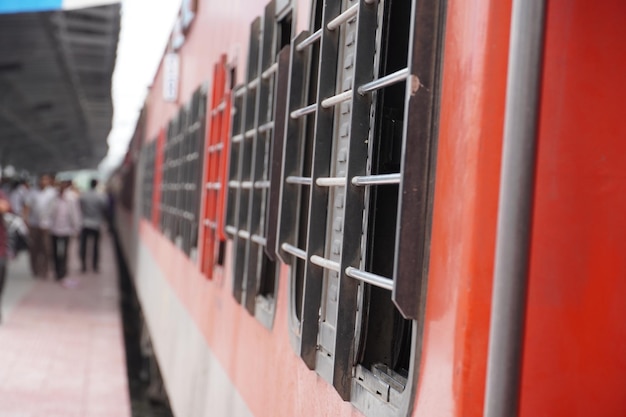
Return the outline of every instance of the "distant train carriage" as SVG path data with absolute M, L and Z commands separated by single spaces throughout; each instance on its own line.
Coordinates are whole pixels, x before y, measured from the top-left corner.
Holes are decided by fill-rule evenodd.
M 626 144 L 621 102 L 626 93 L 625 4 L 616 0 L 594 3 L 578 0 L 532 1 L 454 0 L 266 0 L 219 2 L 205 0 L 185 3 L 142 113 L 128 156 L 118 173 L 117 231 L 129 265 L 174 413 L 178 416 L 534 416 L 626 416 L 626 321 L 626 279 L 626 165 L 622 160 Z M 521 254 L 514 263 L 505 256 L 511 248 Z

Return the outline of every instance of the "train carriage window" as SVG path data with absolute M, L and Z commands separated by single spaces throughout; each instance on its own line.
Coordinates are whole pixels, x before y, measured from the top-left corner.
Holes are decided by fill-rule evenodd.
M 149 221 L 152 221 L 153 213 L 154 178 L 155 176 L 156 148 L 156 139 L 150 143 L 144 146 L 142 158 L 143 163 L 142 194 L 142 217 Z
M 201 87 L 194 94 L 189 103 L 180 110 L 178 114 L 169 124 L 167 138 L 164 148 L 164 158 L 162 168 L 161 204 L 161 230 L 169 239 L 182 249 L 184 253 L 193 258 L 197 247 L 200 198 L 200 189 L 202 181 L 201 168 L 201 155 L 204 145 L 204 133 L 206 106 L 206 87 Z
M 206 148 L 205 179 L 204 195 L 205 195 L 202 227 L 204 228 L 203 237 L 203 252 L 201 256 L 201 271 L 211 280 L 214 267 L 223 263 L 226 237 L 223 228 L 218 226 L 223 224 L 225 193 L 225 181 L 227 174 L 228 137 L 230 126 L 230 113 L 231 109 L 230 90 L 231 81 L 227 78 L 233 73 L 228 68 L 226 55 L 223 55 L 215 66 L 211 102 L 208 115 L 210 120 Z
M 416 374 L 415 367 L 418 362 L 421 298 L 426 281 L 430 221 L 431 217 L 444 0 L 411 1 L 389 0 L 328 0 L 315 8 L 311 32 L 299 35 L 292 49 L 291 85 L 300 91 L 290 91 L 288 108 L 290 116 L 285 141 L 285 155 L 298 155 L 283 160 L 281 220 L 278 247 L 281 258 L 292 265 L 292 287 L 305 296 L 290 305 L 298 310 L 292 315 L 299 319 L 299 353 L 306 363 L 334 386 L 343 398 L 351 401 L 366 414 L 381 416 L 406 415 Z
M 274 254 L 274 248 L 267 245 L 269 228 L 268 223 L 270 207 L 270 185 L 272 146 L 275 128 L 275 112 L 278 63 L 277 56 L 281 47 L 289 43 L 291 36 L 291 8 L 281 8 L 280 16 L 276 14 L 275 1 L 271 1 L 266 7 L 264 15 L 256 19 L 251 26 L 246 84 L 236 88 L 234 95 L 230 166 L 228 188 L 228 204 L 225 230 L 233 240 L 234 247 L 233 260 L 233 290 L 235 298 L 265 326 L 272 327 L 275 308 L 275 298 L 278 270 Z
M 161 210 L 160 224 L 161 230 L 164 235 L 170 239 L 173 239 L 172 234 L 172 214 L 171 209 L 173 205 L 172 197 L 173 191 L 173 181 L 174 167 L 172 162 L 174 161 L 173 149 L 176 144 L 178 133 L 178 122 L 179 114 L 168 123 L 163 153 L 162 176 L 161 191 L 160 212 Z

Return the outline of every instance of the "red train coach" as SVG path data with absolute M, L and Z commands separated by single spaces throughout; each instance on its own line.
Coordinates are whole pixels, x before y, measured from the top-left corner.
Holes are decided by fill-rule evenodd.
M 117 227 L 174 412 L 178 416 L 305 416 L 626 416 L 626 307 L 622 295 L 626 293 L 626 168 L 622 156 L 626 146 L 621 99 L 626 95 L 624 2 L 452 0 L 256 0 L 223 2 L 200 0 L 185 5 L 149 94 L 130 158 L 138 166 L 124 169 L 135 198 L 117 208 Z

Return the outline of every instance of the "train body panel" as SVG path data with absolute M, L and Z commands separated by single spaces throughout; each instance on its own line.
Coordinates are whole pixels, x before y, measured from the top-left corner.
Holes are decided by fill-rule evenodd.
M 235 390 L 255 416 L 274 416 L 305 415 L 313 410 L 314 415 L 358 416 L 352 406 L 340 400 L 335 391 L 307 368 L 295 354 L 289 343 L 287 331 L 287 281 L 279 287 L 277 321 L 272 332 L 240 308 L 231 295 L 231 286 L 228 280 L 229 268 L 218 272 L 210 282 L 198 270 L 197 265 L 182 254 L 171 256 L 176 249 L 169 240 L 162 238 L 147 222 L 142 222 L 140 229 L 142 255 L 139 259 L 139 267 L 152 271 L 140 274 L 144 279 L 137 286 L 143 306 L 150 302 L 149 315 L 157 316 L 149 321 L 152 333 L 160 336 L 154 343 L 166 358 L 160 362 L 165 368 L 166 384 L 173 384 L 169 392 L 186 405 L 190 390 L 207 393 L 213 389 L 209 381 L 189 379 L 189 375 L 197 375 L 204 363 L 185 359 L 189 338 L 176 336 L 177 331 L 190 331 L 191 327 L 202 336 L 203 354 L 214 359 L 228 379 L 221 382 Z M 212 396 L 212 407 L 225 410 L 231 397 Z M 168 310 L 178 310 L 184 306 L 185 330 L 177 329 L 182 311 L 172 315 Z M 152 288 L 153 274 L 158 274 L 164 281 Z M 167 377 L 170 371 L 182 379 L 170 382 Z M 214 370 L 209 366 L 204 372 L 212 376 Z M 195 415 L 189 411 L 183 415 Z
M 421 373 L 416 407 L 418 416 L 480 416 L 483 409 L 489 330 L 489 317 L 494 259 L 500 164 L 501 157 L 511 5 L 507 2 L 477 0 L 448 3 L 439 142 L 431 256 L 423 342 Z
M 130 184 L 116 216 L 117 233 L 130 268 L 175 415 L 180 416 L 480 417 L 484 414 L 505 115 L 513 1 L 479 0 L 378 1 L 360 0 L 293 1 L 239 0 L 221 2 L 198 0 L 195 17 L 176 52 L 180 63 L 177 99 L 164 100 L 165 59 L 158 70 L 121 176 Z M 625 415 L 626 407 L 621 395 L 625 374 L 624 279 L 626 165 L 620 160 L 626 141 L 619 100 L 626 94 L 623 80 L 625 27 L 619 23 L 625 7 L 616 0 L 592 6 L 581 0 L 548 3 L 541 94 L 528 295 L 519 410 L 521 416 Z M 418 181 L 411 177 L 415 165 L 425 166 Z M 404 229 L 420 231 L 407 245 Z M 273 150 L 274 130 L 281 139 L 279 151 Z M 207 160 L 228 164 L 213 171 Z M 213 101 L 214 85 L 225 86 Z M 227 79 L 211 81 L 220 70 Z M 391 184 L 392 192 L 372 190 Z
M 625 8 L 621 2 L 610 1 L 594 6 L 583 1 L 551 1 L 548 6 L 545 56 L 540 119 L 529 287 L 521 411 L 522 416 L 551 415 L 583 416 L 588 415 L 616 416 L 625 414 L 626 404 L 619 388 L 626 384 L 624 368 L 626 324 L 617 318 L 626 314 L 626 309 L 621 296 L 626 289 L 626 261 L 623 255 L 626 244 L 626 225 L 622 214 L 626 206 L 624 153 L 626 132 L 620 103 L 626 91 L 622 72 L 626 65 L 626 52 L 623 47 L 626 31 L 622 18 Z
M 137 276 L 135 283 L 151 338 L 170 400 L 171 407 L 175 415 L 199 416 L 210 415 L 228 415 L 249 417 L 253 415 L 243 399 L 226 367 L 228 363 L 219 359 L 208 345 L 207 332 L 202 330 L 197 321 L 198 315 L 187 306 L 194 305 L 188 295 L 194 292 L 180 288 L 181 282 L 165 276 L 167 272 L 176 271 L 173 276 L 184 276 L 194 282 L 187 287 L 195 289 L 196 296 L 207 296 L 206 288 L 195 288 L 198 281 L 194 279 L 194 274 L 183 275 L 192 269 L 184 257 L 167 257 L 167 262 L 161 262 L 159 257 L 159 237 L 141 232 L 143 243 L 139 245 L 138 268 L 141 272 Z M 193 310 L 204 313 L 212 313 L 202 306 L 195 305 Z M 227 340 L 230 332 L 222 332 L 220 336 Z M 205 317 L 216 317 L 215 313 Z M 203 303 L 205 308 L 209 303 Z M 167 244 L 160 246 L 167 248 Z
M 238 0 L 226 2 L 219 2 L 208 0 L 199 0 L 196 17 L 185 36 L 185 42 L 178 51 L 180 58 L 180 82 L 178 86 L 178 99 L 173 101 L 163 101 L 163 95 L 165 66 L 161 63 L 155 75 L 154 81 L 146 99 L 151 107 L 146 125 L 146 141 L 154 140 L 164 126 L 164 121 L 170 120 L 176 113 L 182 104 L 187 102 L 201 83 L 212 81 L 214 65 L 222 54 L 226 54 L 230 65 L 234 72 L 236 82 L 241 82 L 245 76 L 250 25 L 257 16 L 262 15 L 268 1 L 262 0 Z M 308 27 L 310 4 L 306 2 L 296 3 L 294 9 L 294 20 L 298 25 L 294 28 L 298 32 Z

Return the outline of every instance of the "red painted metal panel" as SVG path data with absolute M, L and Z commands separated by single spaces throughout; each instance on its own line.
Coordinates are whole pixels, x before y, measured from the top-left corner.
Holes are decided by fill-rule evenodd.
M 152 223 L 154 227 L 158 228 L 159 226 L 161 210 L 160 211 L 161 195 L 162 173 L 162 167 L 164 159 L 164 148 L 166 137 L 165 129 L 161 129 L 157 138 L 153 182 L 152 218 Z
M 495 239 L 500 167 L 511 7 L 511 1 L 491 0 L 449 0 L 446 25 L 442 96 L 430 262 L 421 360 L 414 416 L 425 417 L 481 417 L 483 410 Z
M 626 124 L 624 118 L 626 51 L 626 3 L 619 0 L 592 2 L 584 0 L 552 0 L 548 4 L 546 42 L 540 123 L 526 334 L 523 366 L 521 416 L 530 416 L 626 416 L 626 301 L 626 162 Z
M 207 116 L 209 123 L 209 133 L 206 143 L 204 182 L 203 193 L 204 208 L 201 225 L 203 232 L 203 241 L 201 263 L 201 270 L 210 280 L 213 275 L 213 269 L 215 265 L 215 257 L 218 243 L 225 240 L 225 235 L 222 227 L 226 186 L 226 169 L 228 154 L 230 115 L 230 94 L 228 81 L 227 55 L 222 55 L 220 61 L 215 65 L 212 96 Z

